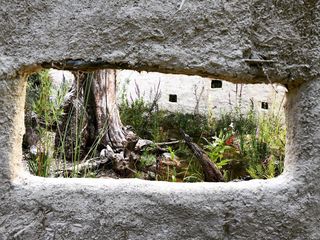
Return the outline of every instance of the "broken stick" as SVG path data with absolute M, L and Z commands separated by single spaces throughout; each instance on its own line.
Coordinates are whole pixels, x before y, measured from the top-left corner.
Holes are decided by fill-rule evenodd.
M 180 131 L 184 139 L 186 144 L 189 148 L 194 154 L 197 158 L 201 164 L 205 179 L 206 182 L 224 182 L 224 180 L 223 176 L 218 168 L 210 159 L 203 149 L 200 148 L 197 144 L 193 143 L 191 137 L 185 133 L 181 128 Z

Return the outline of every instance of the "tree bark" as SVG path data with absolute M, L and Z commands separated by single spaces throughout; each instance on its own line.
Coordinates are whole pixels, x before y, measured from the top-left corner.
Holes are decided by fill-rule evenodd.
M 180 131 L 187 145 L 192 151 L 199 161 L 202 167 L 206 183 L 207 182 L 224 182 L 224 180 L 223 176 L 217 166 L 213 163 L 212 162 L 208 156 L 197 144 L 193 143 L 191 138 L 181 129 Z
M 97 123 L 97 130 L 102 130 L 106 133 L 101 142 L 105 145 L 109 144 L 113 148 L 124 148 L 127 142 L 126 135 L 127 135 L 121 122 L 118 108 L 116 98 L 116 70 L 106 69 L 108 70 L 101 70 L 94 72 L 93 82 L 92 87 L 92 91 L 94 98 L 96 107 L 95 112 Z
M 77 160 L 88 157 L 88 153 L 92 150 L 92 146 L 95 145 L 98 152 L 109 145 L 116 151 L 127 148 L 129 142 L 135 142 L 135 137 L 132 133 L 125 130 L 121 122 L 116 99 L 116 70 L 105 69 L 89 73 L 79 72 L 75 72 L 75 81 L 71 90 L 65 102 L 64 109 L 65 114 L 58 128 L 56 136 L 56 147 L 64 148 L 66 160 L 73 160 L 77 150 L 80 150 Z

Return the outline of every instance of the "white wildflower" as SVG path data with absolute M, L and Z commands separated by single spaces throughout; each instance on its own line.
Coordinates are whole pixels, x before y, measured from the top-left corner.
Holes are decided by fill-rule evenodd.
M 38 154 L 37 153 L 37 147 L 34 145 L 33 144 L 30 148 L 30 153 L 34 155 Z

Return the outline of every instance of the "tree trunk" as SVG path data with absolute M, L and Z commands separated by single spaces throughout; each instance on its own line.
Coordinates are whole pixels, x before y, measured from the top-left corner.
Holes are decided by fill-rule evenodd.
M 99 70 L 91 73 L 75 72 L 75 81 L 71 90 L 65 100 L 64 109 L 65 114 L 58 128 L 56 136 L 56 147 L 60 147 L 60 151 L 64 151 L 62 159 L 71 160 L 77 159 L 77 161 L 87 157 L 91 157 L 98 154 L 92 150 L 99 151 L 108 146 L 117 151 L 126 148 L 128 141 L 128 137 L 132 139 L 132 134 L 128 134 L 125 130 L 121 122 L 116 100 L 116 70 L 105 69 L 107 70 Z
M 96 107 L 95 108 L 95 112 L 97 124 L 97 130 L 99 131 L 102 129 L 105 134 L 102 140 L 102 144 L 106 145 L 109 144 L 113 148 L 123 148 L 126 144 L 126 133 L 124 130 L 120 117 L 116 99 L 116 70 L 106 69 L 108 70 L 101 70 L 94 72 L 93 82 L 92 87 L 92 93 L 94 97 Z

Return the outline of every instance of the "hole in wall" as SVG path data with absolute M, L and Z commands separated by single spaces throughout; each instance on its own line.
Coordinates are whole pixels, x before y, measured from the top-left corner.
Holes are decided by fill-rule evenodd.
M 177 101 L 177 95 L 175 94 L 169 94 L 169 102 L 171 102 L 176 103 Z
M 269 178 L 279 175 L 283 169 L 285 141 L 285 131 L 283 109 L 285 88 L 281 86 L 234 84 L 220 80 L 213 80 L 196 76 L 190 76 L 156 73 L 139 72 L 127 70 L 102 69 L 96 72 L 64 71 L 48 69 L 29 77 L 26 104 L 26 132 L 23 143 L 25 167 L 35 175 L 49 177 L 135 178 L 181 182 L 216 181 L 215 176 L 208 176 L 199 162 L 207 160 L 214 164 L 223 181 L 242 180 L 257 178 Z M 206 153 L 207 159 L 198 159 L 189 144 Z M 209 91 L 212 87 L 216 88 L 224 84 L 224 88 L 216 92 Z M 112 116 L 107 116 L 113 106 L 118 106 Z M 168 105 L 168 96 L 170 101 L 178 104 Z M 177 102 L 178 94 L 184 97 Z M 272 122 L 278 126 L 267 125 Z M 262 103 L 262 98 L 269 100 Z M 268 109 L 263 108 L 267 103 Z M 190 137 L 183 135 L 182 131 Z M 177 94 L 172 94 L 173 89 Z
M 269 109 L 269 103 L 267 102 L 261 102 L 261 108 L 267 110 Z
M 220 80 L 211 80 L 211 88 L 222 88 L 222 81 Z

